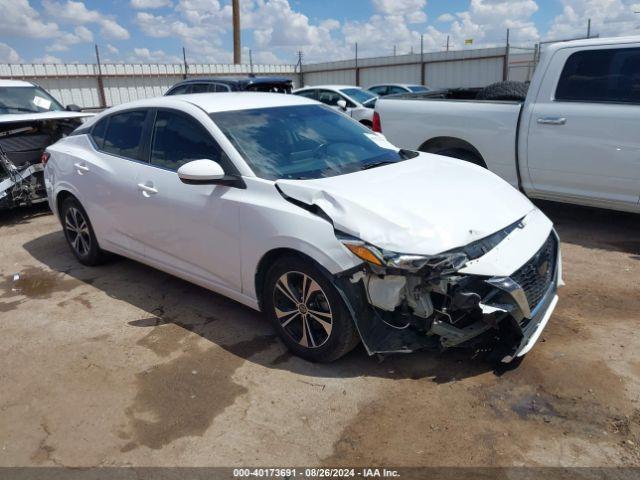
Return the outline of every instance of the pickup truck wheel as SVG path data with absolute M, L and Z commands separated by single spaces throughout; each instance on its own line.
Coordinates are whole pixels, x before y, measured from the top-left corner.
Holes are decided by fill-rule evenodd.
M 353 349 L 359 341 L 359 336 L 351 317 L 339 293 L 328 275 L 310 261 L 302 258 L 290 257 L 276 262 L 267 272 L 263 295 L 264 301 L 264 311 L 268 315 L 281 339 L 294 354 L 308 360 L 316 362 L 328 362 L 338 359 Z
M 455 158 L 469 162 L 482 167 L 487 168 L 483 160 L 473 153 L 467 150 L 460 148 L 448 148 L 450 149 L 439 150 L 441 151 L 431 152 L 436 154 Z

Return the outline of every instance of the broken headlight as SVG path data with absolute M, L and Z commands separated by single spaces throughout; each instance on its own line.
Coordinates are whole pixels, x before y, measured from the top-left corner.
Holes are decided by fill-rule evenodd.
M 467 255 L 461 251 L 455 251 L 434 255 L 423 255 L 403 254 L 380 249 L 361 240 L 355 237 L 337 233 L 337 238 L 354 254 L 359 258 L 372 265 L 379 267 L 383 267 L 401 270 L 412 273 L 418 272 L 423 269 L 427 269 L 442 274 L 453 273 L 463 267 L 469 259 Z

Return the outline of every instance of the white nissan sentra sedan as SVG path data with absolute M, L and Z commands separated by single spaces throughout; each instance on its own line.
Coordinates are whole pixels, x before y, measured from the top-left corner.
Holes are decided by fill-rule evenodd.
M 398 149 L 359 123 L 319 103 L 300 96 L 241 92 L 174 96 L 144 100 L 114 107 L 92 118 L 71 135 L 50 146 L 44 156 L 46 185 L 50 206 L 58 216 L 73 254 L 85 265 L 97 265 L 108 251 L 135 259 L 236 300 L 267 315 L 285 344 L 296 354 L 312 361 L 331 361 L 343 356 L 361 340 L 370 354 L 459 347 L 491 349 L 505 363 L 530 351 L 555 308 L 561 276 L 559 241 L 550 220 L 525 197 L 487 169 L 441 156 Z

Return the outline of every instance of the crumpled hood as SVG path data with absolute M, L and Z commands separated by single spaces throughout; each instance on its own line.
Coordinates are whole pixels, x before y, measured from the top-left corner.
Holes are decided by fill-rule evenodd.
M 418 157 L 398 163 L 344 175 L 313 180 L 277 180 L 276 185 L 286 196 L 309 205 L 316 205 L 332 219 L 336 229 L 359 238 L 377 247 L 401 253 L 431 255 L 459 247 L 487 236 L 511 224 L 536 208 L 525 196 L 494 174 L 485 169 L 466 162 L 437 155 L 421 153 Z

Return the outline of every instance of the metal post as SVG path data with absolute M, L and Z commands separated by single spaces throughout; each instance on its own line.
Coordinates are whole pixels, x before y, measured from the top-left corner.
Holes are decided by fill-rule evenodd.
M 252 51 L 253 50 L 249 49 L 249 55 L 250 69 L 250 73 L 253 74 L 253 68 L 252 55 Z
M 240 24 L 240 15 L 239 0 L 232 0 L 232 8 L 233 30 L 234 57 L 234 64 L 241 64 L 241 47 Z
M 106 108 L 106 102 L 104 86 L 101 68 L 101 63 L 99 53 L 98 45 L 95 43 L 95 49 L 97 64 L 98 73 L 97 78 L 98 89 L 99 103 L 101 108 Z
M 183 56 L 183 62 L 184 68 L 183 79 L 187 79 L 188 73 L 188 64 L 186 58 L 186 52 L 185 47 L 182 48 Z
M 588 19 L 587 32 L 587 39 L 589 39 L 591 35 L 591 18 Z
M 303 57 L 303 53 L 302 51 L 298 51 L 298 62 L 297 66 L 299 66 L 299 88 L 304 87 L 303 67 L 303 63 L 302 61 Z
M 510 45 L 509 41 L 510 33 L 510 29 L 507 29 L 505 50 L 503 70 L 503 81 L 507 81 L 509 76 L 509 57 Z
M 421 35 L 420 46 L 420 56 L 421 78 L 421 85 L 425 85 L 426 78 L 424 58 L 424 48 L 423 35 Z
M 393 48 L 393 55 L 395 58 L 396 54 L 396 45 L 394 45 Z
M 449 52 L 450 44 L 450 37 L 451 36 L 447 35 L 446 47 L 446 51 Z
M 358 66 L 358 44 L 356 41 L 355 46 L 355 85 L 358 86 L 360 85 L 360 70 Z

